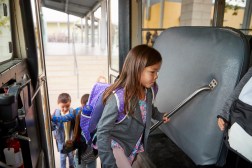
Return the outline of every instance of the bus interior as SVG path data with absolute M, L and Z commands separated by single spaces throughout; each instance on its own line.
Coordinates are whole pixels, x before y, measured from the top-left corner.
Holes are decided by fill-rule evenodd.
M 251 66 L 252 46 L 252 1 L 247 0 L 100 0 L 0 0 L 0 167 L 15 167 L 7 164 L 15 153 L 22 153 L 21 158 L 18 162 L 18 167 L 57 168 L 59 163 L 51 126 L 51 115 L 57 106 L 57 97 L 60 92 L 67 92 L 71 94 L 74 108 L 79 106 L 80 96 L 89 92 L 99 76 L 111 84 L 120 73 L 125 58 L 129 50 L 136 45 L 145 44 L 155 48 L 161 53 L 163 60 L 158 80 L 159 90 L 155 103 L 160 111 L 173 112 L 170 123 L 161 125 L 150 134 L 147 151 L 141 154 L 138 167 L 151 168 L 192 168 L 196 167 L 251 168 L 252 162 L 227 149 L 223 141 L 224 133 L 219 130 L 217 124 L 217 116 L 237 84 Z M 11 153 L 6 152 L 11 138 L 20 146 Z M 153 124 L 158 123 L 153 119 Z

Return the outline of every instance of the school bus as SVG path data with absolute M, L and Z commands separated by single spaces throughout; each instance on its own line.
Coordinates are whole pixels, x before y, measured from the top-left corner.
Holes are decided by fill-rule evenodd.
M 79 0 L 0 0 L 0 138 L 0 167 L 48 167 L 52 168 L 57 167 L 58 158 L 51 129 L 51 114 L 56 107 L 57 95 L 62 92 L 68 92 L 72 94 L 73 106 L 78 106 L 81 94 L 88 93 L 98 77 L 102 76 L 111 84 L 119 74 L 128 51 L 133 47 L 139 44 L 145 44 L 153 47 L 160 51 L 164 59 L 158 82 L 160 90 L 156 100 L 158 107 L 164 111 L 178 112 L 171 117 L 171 123 L 161 126 L 150 134 L 149 148 L 142 156 L 142 167 L 251 167 L 251 162 L 227 149 L 223 143 L 223 133 L 217 129 L 217 115 L 234 88 L 250 66 L 252 25 L 252 1 L 248 0 L 92 0 L 85 1 Z M 191 95 L 198 88 L 209 83 L 213 79 L 217 80 L 218 84 L 215 89 L 208 88 L 198 91 L 213 90 L 210 92 Z M 205 115 L 202 111 L 209 111 L 210 115 Z M 204 58 L 194 55 L 206 55 Z M 203 75 L 203 80 L 196 78 Z M 75 20 L 70 19 L 74 16 Z

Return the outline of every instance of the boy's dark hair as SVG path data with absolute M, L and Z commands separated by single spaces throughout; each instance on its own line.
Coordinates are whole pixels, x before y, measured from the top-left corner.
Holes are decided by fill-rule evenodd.
M 81 104 L 85 104 L 84 105 L 87 103 L 89 96 L 89 94 L 84 94 L 81 98 Z
M 61 103 L 66 103 L 71 102 L 71 96 L 67 93 L 61 93 L 58 97 L 58 104 Z

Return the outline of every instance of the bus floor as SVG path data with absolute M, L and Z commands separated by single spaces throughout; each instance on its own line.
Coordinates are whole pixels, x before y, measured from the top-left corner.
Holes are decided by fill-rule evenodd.
M 163 133 L 158 129 L 155 131 L 150 135 L 148 142 L 148 145 L 147 154 L 150 160 L 154 166 L 151 167 L 155 168 L 221 168 L 219 167 L 214 165 L 198 166 L 180 149 Z M 229 151 L 227 156 L 226 163 L 222 168 L 252 168 L 252 164 L 246 161 L 232 152 L 233 151 Z
M 232 152 L 230 151 L 228 154 L 227 158 L 226 163 L 223 167 L 219 167 L 214 165 L 200 166 L 195 165 L 193 161 L 180 149 L 163 133 L 158 129 L 151 134 L 150 135 L 148 142 L 148 147 L 147 152 L 140 153 L 137 158 L 136 162 L 132 168 L 252 168 L 252 164 L 249 163 L 240 157 L 239 157 Z M 54 141 L 55 166 L 55 167 L 60 168 L 60 159 L 59 153 L 56 146 L 55 139 Z M 97 164 L 96 168 L 101 168 L 101 163 L 99 158 L 97 158 Z M 67 164 L 68 166 L 68 162 L 67 160 Z

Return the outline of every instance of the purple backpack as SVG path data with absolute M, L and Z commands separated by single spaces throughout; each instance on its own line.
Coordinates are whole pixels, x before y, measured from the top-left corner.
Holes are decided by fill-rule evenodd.
M 89 97 L 89 99 L 81 114 L 80 125 L 80 126 L 82 130 L 82 134 L 84 137 L 87 143 L 93 141 L 94 136 L 96 132 L 97 125 L 102 115 L 103 109 L 104 109 L 104 105 L 102 101 L 104 91 L 110 86 L 110 84 L 97 82 L 93 87 Z M 122 120 L 123 121 L 126 116 L 123 112 L 124 110 L 124 90 L 123 88 L 119 88 L 114 91 L 114 94 L 116 98 L 118 106 L 118 117 L 115 124 L 119 124 Z M 153 100 L 154 100 L 158 89 L 157 85 L 153 87 L 152 86 Z
M 82 130 L 82 134 L 87 142 L 90 142 L 91 138 L 91 134 L 92 135 L 96 132 L 96 128 L 103 111 L 104 107 L 104 105 L 102 101 L 103 94 L 106 89 L 110 86 L 110 84 L 97 82 L 93 87 L 89 97 L 89 99 L 87 103 L 84 107 L 81 114 L 80 122 L 80 126 Z M 114 93 L 117 98 L 118 104 L 119 104 L 118 111 L 118 116 L 117 123 L 118 123 L 124 119 L 125 115 L 123 112 L 124 108 L 124 90 L 122 89 L 117 89 Z

